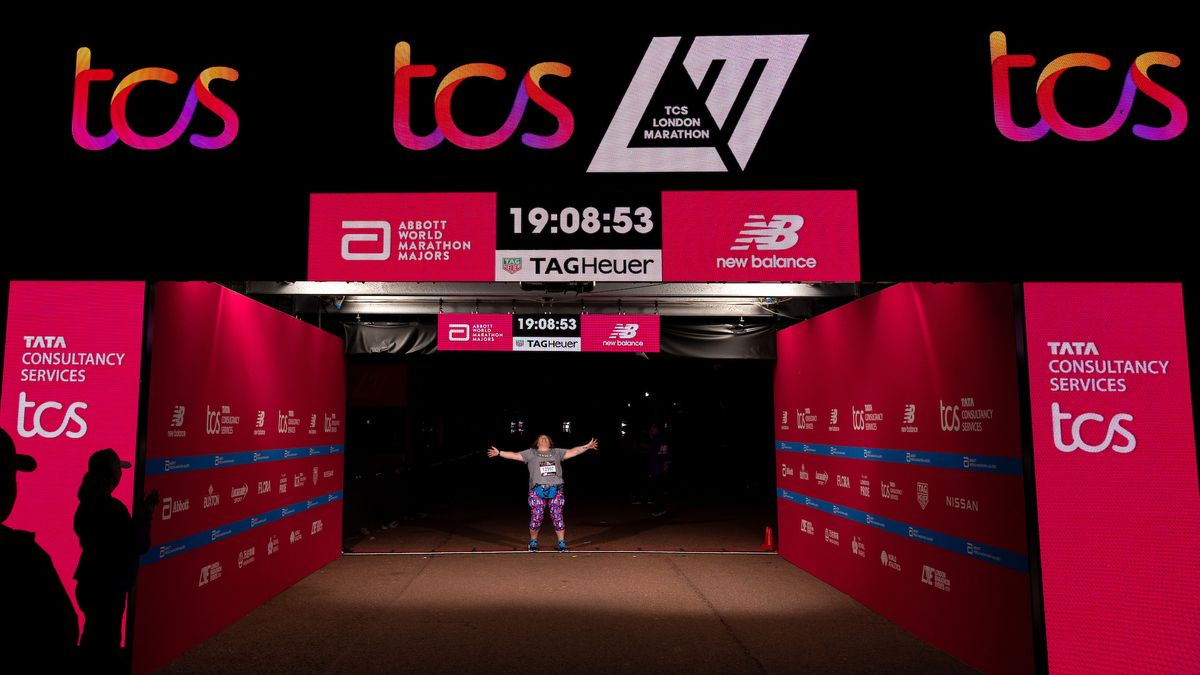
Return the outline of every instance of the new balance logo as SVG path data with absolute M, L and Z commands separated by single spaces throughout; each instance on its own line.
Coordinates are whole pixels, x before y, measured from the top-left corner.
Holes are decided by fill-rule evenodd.
M 762 215 L 751 215 L 743 227 L 730 250 L 741 251 L 748 250 L 752 244 L 756 250 L 784 250 L 793 247 L 798 241 L 799 230 L 803 227 L 804 219 L 798 215 L 775 215 L 768 223 Z
M 630 323 L 628 324 L 616 324 L 608 339 L 631 339 L 636 337 L 640 325 L 636 323 Z
M 740 169 L 745 169 L 809 35 L 749 35 L 745 36 L 698 36 L 692 41 L 681 63 L 697 92 L 708 79 L 712 84 L 704 104 L 709 118 L 698 115 L 682 100 L 673 100 L 668 89 L 662 97 L 656 97 L 674 59 L 682 39 L 678 37 L 654 37 L 587 171 L 592 172 L 724 172 L 730 170 L 717 147 L 719 139 L 727 138 L 728 152 Z M 648 113 L 653 113 L 645 128 L 641 128 Z M 629 147 L 636 138 L 639 147 Z M 759 68 L 759 76 L 751 76 Z

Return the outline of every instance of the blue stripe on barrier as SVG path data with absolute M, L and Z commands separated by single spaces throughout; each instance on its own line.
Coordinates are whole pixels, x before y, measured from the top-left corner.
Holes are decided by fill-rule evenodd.
M 158 562 L 182 553 L 200 548 L 208 544 L 217 542 L 253 529 L 343 498 L 343 490 L 338 490 L 319 497 L 292 504 L 201 532 L 154 547 L 140 557 L 140 562 L 143 566 Z
M 1023 573 L 1028 573 L 1028 559 L 1026 555 L 988 546 L 931 530 L 917 527 L 848 507 L 817 499 L 781 488 L 777 488 L 777 496 L 781 498 L 862 524 L 874 527 L 888 532 L 970 557 L 999 565 Z
M 301 447 L 213 454 L 207 455 L 164 458 L 150 458 L 146 460 L 145 474 L 151 476 L 186 472 L 277 461 L 303 457 L 340 454 L 345 451 L 343 445 L 302 446 Z
M 902 464 L 1015 475 L 1023 475 L 1022 462 L 1020 458 L 931 452 L 882 449 L 851 446 L 834 446 L 822 444 L 781 441 L 776 440 L 776 450 L 808 454 Z

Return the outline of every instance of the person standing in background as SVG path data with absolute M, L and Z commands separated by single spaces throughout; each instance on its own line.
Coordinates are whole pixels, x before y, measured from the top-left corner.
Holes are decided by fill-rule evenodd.
M 136 580 L 139 556 L 149 549 L 149 528 L 151 513 L 158 500 L 157 489 L 136 505 L 136 513 L 132 517 L 124 504 L 111 495 L 122 477 L 122 469 L 131 468 L 130 462 L 121 461 L 115 451 L 108 447 L 92 454 L 78 492 L 79 502 L 74 518 L 74 529 L 79 538 L 82 552 L 74 577 L 77 581 L 76 598 L 85 620 L 80 646 L 81 659 L 87 667 L 102 670 L 129 670 L 123 663 L 121 648 L 121 622 L 125 611 L 127 595 Z
M 10 528 L 0 524 L 0 567 L 3 571 L 0 614 L 4 628 L 0 637 L 6 665 L 15 667 L 13 672 L 43 671 L 48 672 L 74 672 L 76 645 L 79 635 L 77 615 L 48 554 L 35 541 L 34 533 Z M 37 462 L 29 455 L 17 454 L 12 438 L 0 427 L 0 523 L 6 520 L 12 512 L 17 496 L 16 472 L 33 472 Z

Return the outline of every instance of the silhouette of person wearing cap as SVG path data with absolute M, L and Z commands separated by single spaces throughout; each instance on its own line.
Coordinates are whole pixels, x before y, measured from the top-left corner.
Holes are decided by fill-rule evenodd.
M 112 496 L 124 469 L 131 468 L 130 463 L 121 460 L 110 447 L 92 453 L 78 492 L 79 502 L 74 518 L 74 529 L 79 538 L 82 552 L 74 577 L 77 581 L 76 600 L 86 619 L 80 642 L 80 656 L 91 668 L 112 669 L 121 664 L 121 623 L 128 593 L 136 579 L 139 555 L 148 550 L 150 514 L 158 499 L 157 489 L 136 506 L 136 514 L 133 518 L 122 502 Z
M 76 613 L 49 556 L 35 541 L 34 533 L 10 528 L 0 524 L 0 559 L 3 563 L 3 601 L 0 605 L 6 639 L 17 648 L 16 654 L 6 649 L 5 662 L 9 665 L 17 664 L 19 669 L 28 664 L 50 672 L 57 670 L 73 670 L 73 660 L 79 633 Z M 7 519 L 13 509 L 17 495 L 16 473 L 34 471 L 37 463 L 32 456 L 17 454 L 12 438 L 0 428 L 0 523 Z

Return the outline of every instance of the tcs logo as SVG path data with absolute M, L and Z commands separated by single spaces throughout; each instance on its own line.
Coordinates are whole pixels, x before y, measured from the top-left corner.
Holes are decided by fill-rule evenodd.
M 939 398 L 939 423 L 942 431 L 957 431 L 961 430 L 960 406 L 956 405 L 946 405 Z
M 88 150 L 105 150 L 119 140 L 131 147 L 141 150 L 157 150 L 170 145 L 180 138 L 189 124 L 199 103 L 219 117 L 224 123 L 223 131 L 218 136 L 205 136 L 193 133 L 188 140 L 195 147 L 208 150 L 220 149 L 230 144 L 238 133 L 238 118 L 234 110 L 210 91 L 210 84 L 217 79 L 232 81 L 238 80 L 238 71 L 225 67 L 212 67 L 204 69 L 191 85 L 179 117 L 167 132 L 156 136 L 144 136 L 133 131 L 127 122 L 126 111 L 130 95 L 138 85 L 148 81 L 162 82 L 169 85 L 178 82 L 178 74 L 166 68 L 141 68 L 124 77 L 114 90 L 110 104 L 111 130 L 102 136 L 94 136 L 87 130 L 87 116 L 91 83 L 113 80 L 114 70 L 91 68 L 91 50 L 84 46 L 77 50 L 72 117 L 72 136 L 79 146 Z
M 435 96 L 434 111 L 437 128 L 429 134 L 417 135 L 411 128 L 411 81 L 416 78 L 434 77 L 437 71 L 435 66 L 413 64 L 409 42 L 398 42 L 395 48 L 394 63 L 394 134 L 400 145 L 413 150 L 425 150 L 433 148 L 445 140 L 465 149 L 484 150 L 499 146 L 511 137 L 522 118 L 530 100 L 554 116 L 559 124 L 557 130 L 551 135 L 521 134 L 522 143 L 535 149 L 553 149 L 565 144 L 573 134 L 574 120 L 571 111 L 562 103 L 544 91 L 540 82 L 544 76 L 570 77 L 571 67 L 558 62 L 542 62 L 531 67 L 518 87 L 511 111 L 502 126 L 494 132 L 484 135 L 468 134 L 459 128 L 451 114 L 451 102 L 456 89 L 466 80 L 480 77 L 499 81 L 505 79 L 507 73 L 502 67 L 486 63 L 470 63 L 451 70 L 438 85 Z
M 1062 411 L 1059 403 L 1052 403 L 1051 408 L 1052 427 L 1054 442 L 1058 450 L 1068 453 L 1080 448 L 1086 453 L 1098 453 L 1111 448 L 1115 453 L 1130 453 L 1136 448 L 1136 438 L 1130 431 L 1121 425 L 1122 422 L 1130 422 L 1134 419 L 1131 414 L 1121 413 L 1114 415 L 1111 420 L 1106 420 L 1102 415 L 1095 413 L 1084 413 L 1075 417 L 1069 426 L 1070 438 L 1064 439 L 1063 423 L 1071 420 L 1073 415 Z M 1083 437 L 1083 427 L 1085 423 L 1092 423 L 1093 429 L 1098 422 L 1105 430 L 1105 436 L 1101 442 L 1094 444 L 1087 443 Z M 1116 434 L 1123 437 L 1126 441 L 1120 445 L 1113 445 Z
M 1006 35 L 996 30 L 990 36 L 995 123 L 999 131 L 1010 140 L 1026 142 L 1039 140 L 1050 130 L 1069 140 L 1092 141 L 1108 138 L 1122 126 L 1131 109 L 1136 93 L 1140 91 L 1168 109 L 1171 117 L 1166 125 L 1159 127 L 1135 124 L 1132 129 L 1134 135 L 1147 140 L 1167 140 L 1180 136 L 1187 124 L 1187 109 L 1180 98 L 1149 78 L 1150 66 L 1161 65 L 1176 69 L 1181 63 L 1179 56 L 1166 52 L 1146 52 L 1137 57 L 1128 70 L 1117 106 L 1107 121 L 1092 127 L 1076 126 L 1066 121 L 1055 107 L 1055 88 L 1060 77 L 1070 69 L 1086 68 L 1102 71 L 1110 69 L 1110 60 L 1098 54 L 1084 53 L 1070 53 L 1051 60 L 1040 73 L 1036 89 L 1036 103 L 1042 119 L 1030 127 L 1020 127 L 1013 121 L 1010 94 L 1009 73 L 1010 69 L 1033 67 L 1037 62 L 1031 54 L 1008 54 Z
M 47 422 L 51 428 L 43 427 L 43 416 L 49 410 L 63 410 L 63 404 L 55 401 L 48 401 L 40 404 L 28 400 L 25 392 L 21 392 L 19 396 L 17 427 L 19 435 L 23 438 L 30 438 L 36 435 L 45 438 L 57 438 L 65 432 L 68 438 L 75 439 L 83 437 L 88 429 L 86 422 L 77 412 L 87 408 L 87 404 L 83 402 L 75 402 L 69 405 L 58 426 L 54 428 L 54 422 Z M 26 411 L 34 408 L 31 421 L 31 426 L 26 426 Z M 75 423 L 73 429 L 67 430 L 71 423 Z

